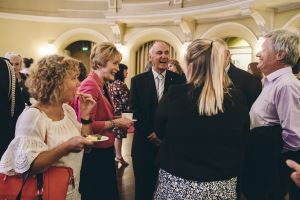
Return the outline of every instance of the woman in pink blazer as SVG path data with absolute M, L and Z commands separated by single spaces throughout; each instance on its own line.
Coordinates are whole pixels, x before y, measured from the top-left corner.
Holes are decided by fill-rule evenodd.
M 81 84 L 79 91 L 83 93 L 91 94 L 96 102 L 94 109 L 92 110 L 90 120 L 81 120 L 82 124 L 91 123 L 93 132 L 93 134 L 99 134 L 108 137 L 109 140 L 95 143 L 90 153 L 85 153 L 83 160 L 81 172 L 80 192 L 83 200 L 106 199 L 115 200 L 119 199 L 117 185 L 114 156 L 114 145 L 115 135 L 112 130 L 114 127 L 127 128 L 132 125 L 132 121 L 126 118 L 122 118 L 114 119 L 113 113 L 114 113 L 111 97 L 110 96 L 106 85 L 108 81 L 113 81 L 115 74 L 119 69 L 119 64 L 122 58 L 120 53 L 112 43 L 104 42 L 106 43 L 96 44 L 91 51 L 90 59 L 92 70 L 88 76 Z M 80 103 L 77 98 L 74 103 Z M 77 111 L 77 116 L 81 116 L 78 110 Z

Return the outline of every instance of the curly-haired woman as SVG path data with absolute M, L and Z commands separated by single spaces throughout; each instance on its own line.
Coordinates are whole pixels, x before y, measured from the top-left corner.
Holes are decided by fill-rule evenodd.
M 9 145 L 0 162 L 0 172 L 10 175 L 18 173 L 24 173 L 30 169 L 32 174 L 43 171 L 52 166 L 64 166 L 71 167 L 73 171 L 75 183 L 75 188 L 71 187 L 68 188 L 67 199 L 75 200 L 80 199 L 80 195 L 78 191 L 81 163 L 84 146 L 93 144 L 83 137 L 91 132 L 90 124 L 86 124 L 82 125 L 77 121 L 76 114 L 72 108 L 66 104 L 69 100 L 74 98 L 76 92 L 79 85 L 77 77 L 79 73 L 78 68 L 79 62 L 73 59 L 62 56 L 52 55 L 41 59 L 37 64 L 36 68 L 33 70 L 26 83 L 32 96 L 38 102 L 33 106 L 25 109 L 18 119 L 16 126 L 15 137 Z M 88 120 L 91 110 L 94 106 L 95 102 L 89 94 L 80 94 L 81 102 L 81 118 Z

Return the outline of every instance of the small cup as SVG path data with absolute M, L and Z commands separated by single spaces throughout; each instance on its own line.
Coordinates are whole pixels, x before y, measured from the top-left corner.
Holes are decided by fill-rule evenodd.
M 122 113 L 122 115 L 121 116 L 130 120 L 133 120 L 133 113 Z

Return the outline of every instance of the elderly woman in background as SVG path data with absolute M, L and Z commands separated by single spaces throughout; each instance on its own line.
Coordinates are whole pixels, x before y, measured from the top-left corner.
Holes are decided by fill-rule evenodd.
M 119 66 L 119 70 L 115 75 L 115 80 L 109 87 L 114 106 L 115 112 L 114 112 L 116 116 L 121 116 L 122 112 L 129 112 L 129 94 L 130 92 L 127 86 L 124 81 L 127 76 L 128 72 L 127 73 L 128 67 L 124 64 L 120 64 Z M 122 146 L 122 138 L 126 138 L 127 136 L 127 129 L 124 129 L 116 128 L 112 130 L 114 131 L 116 135 L 115 144 L 114 143 L 115 149 L 115 161 L 121 164 L 122 168 L 128 166 L 128 163 L 124 160 L 121 152 Z
M 16 127 L 15 137 L 10 144 L 3 156 L 0 163 L 0 172 L 10 175 L 17 173 L 23 173 L 30 169 L 33 174 L 44 170 L 51 166 L 67 166 L 73 169 L 75 184 L 75 188 L 69 187 L 67 195 L 67 199 L 73 200 L 80 199 L 80 195 L 78 191 L 81 163 L 84 146 L 93 144 L 83 137 L 91 133 L 91 129 L 89 124 L 82 125 L 78 123 L 75 112 L 70 106 L 65 103 L 74 98 L 79 84 L 77 77 L 79 73 L 78 68 L 79 62 L 73 59 L 56 55 L 43 58 L 37 63 L 37 67 L 32 72 L 26 83 L 29 86 L 31 95 L 36 99 L 37 103 L 33 106 L 25 109 L 18 119 Z M 81 118 L 88 119 L 91 111 L 95 104 L 95 102 L 89 94 L 80 94 L 81 104 Z
M 254 77 L 260 81 L 262 81 L 263 77 L 263 75 L 259 68 L 257 68 L 258 62 L 251 62 L 253 63 L 249 63 L 248 68 L 248 72 L 254 76 Z
M 172 86 L 161 100 L 157 110 L 155 122 L 155 130 L 162 141 L 158 154 L 157 161 L 158 167 L 160 168 L 158 186 L 153 199 L 184 199 L 188 200 L 197 199 L 236 199 L 236 189 L 237 177 L 241 170 L 242 155 L 245 137 L 245 133 L 249 128 L 249 118 L 247 109 L 247 105 L 240 92 L 232 87 L 229 78 L 225 72 L 224 53 L 226 48 L 221 42 L 203 39 L 197 39 L 190 44 L 187 50 L 186 58 L 187 66 L 187 84 Z
M 28 88 L 25 86 L 25 82 L 27 77 L 26 75 L 20 72 L 22 68 L 22 63 L 23 63 L 21 55 L 17 53 L 13 52 L 8 52 L 5 54 L 5 58 L 7 58 L 10 62 L 12 65 L 14 69 L 16 78 L 21 89 L 21 92 L 23 96 L 26 105 L 31 105 L 30 100 L 30 96 L 28 92 Z
M 97 44 L 92 48 L 90 58 L 92 70 L 86 79 L 81 83 L 80 92 L 91 94 L 96 101 L 96 105 L 91 112 L 91 119 L 87 121 L 81 121 L 84 123 L 89 123 L 91 122 L 93 133 L 108 137 L 108 140 L 96 143 L 90 152 L 85 154 L 83 160 L 83 166 L 81 172 L 80 192 L 83 200 L 94 200 L 105 199 L 114 200 L 119 199 L 117 185 L 114 155 L 114 147 L 115 135 L 112 130 L 114 128 L 127 128 L 132 125 L 132 121 L 126 118 L 114 118 L 114 111 L 112 101 L 108 91 L 107 84 L 110 81 L 114 81 L 115 75 L 119 70 L 119 64 L 122 57 L 120 53 L 112 43 L 106 42 Z

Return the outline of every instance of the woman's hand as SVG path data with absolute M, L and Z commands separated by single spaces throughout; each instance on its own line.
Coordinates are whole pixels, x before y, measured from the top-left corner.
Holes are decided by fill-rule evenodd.
M 121 128 L 129 128 L 132 124 L 133 126 L 133 121 L 127 118 L 121 117 L 122 118 L 115 119 L 113 120 L 116 126 L 116 127 Z
M 82 151 L 85 147 L 89 147 L 93 145 L 93 142 L 90 141 L 81 136 L 76 136 L 72 138 L 67 141 L 66 142 L 68 153 L 72 152 L 73 153 L 77 153 Z
M 96 102 L 93 98 L 91 94 L 79 93 L 78 96 L 79 96 L 80 104 L 80 110 L 81 118 L 85 119 L 89 119 L 90 117 L 90 113 L 94 106 L 95 106 Z

